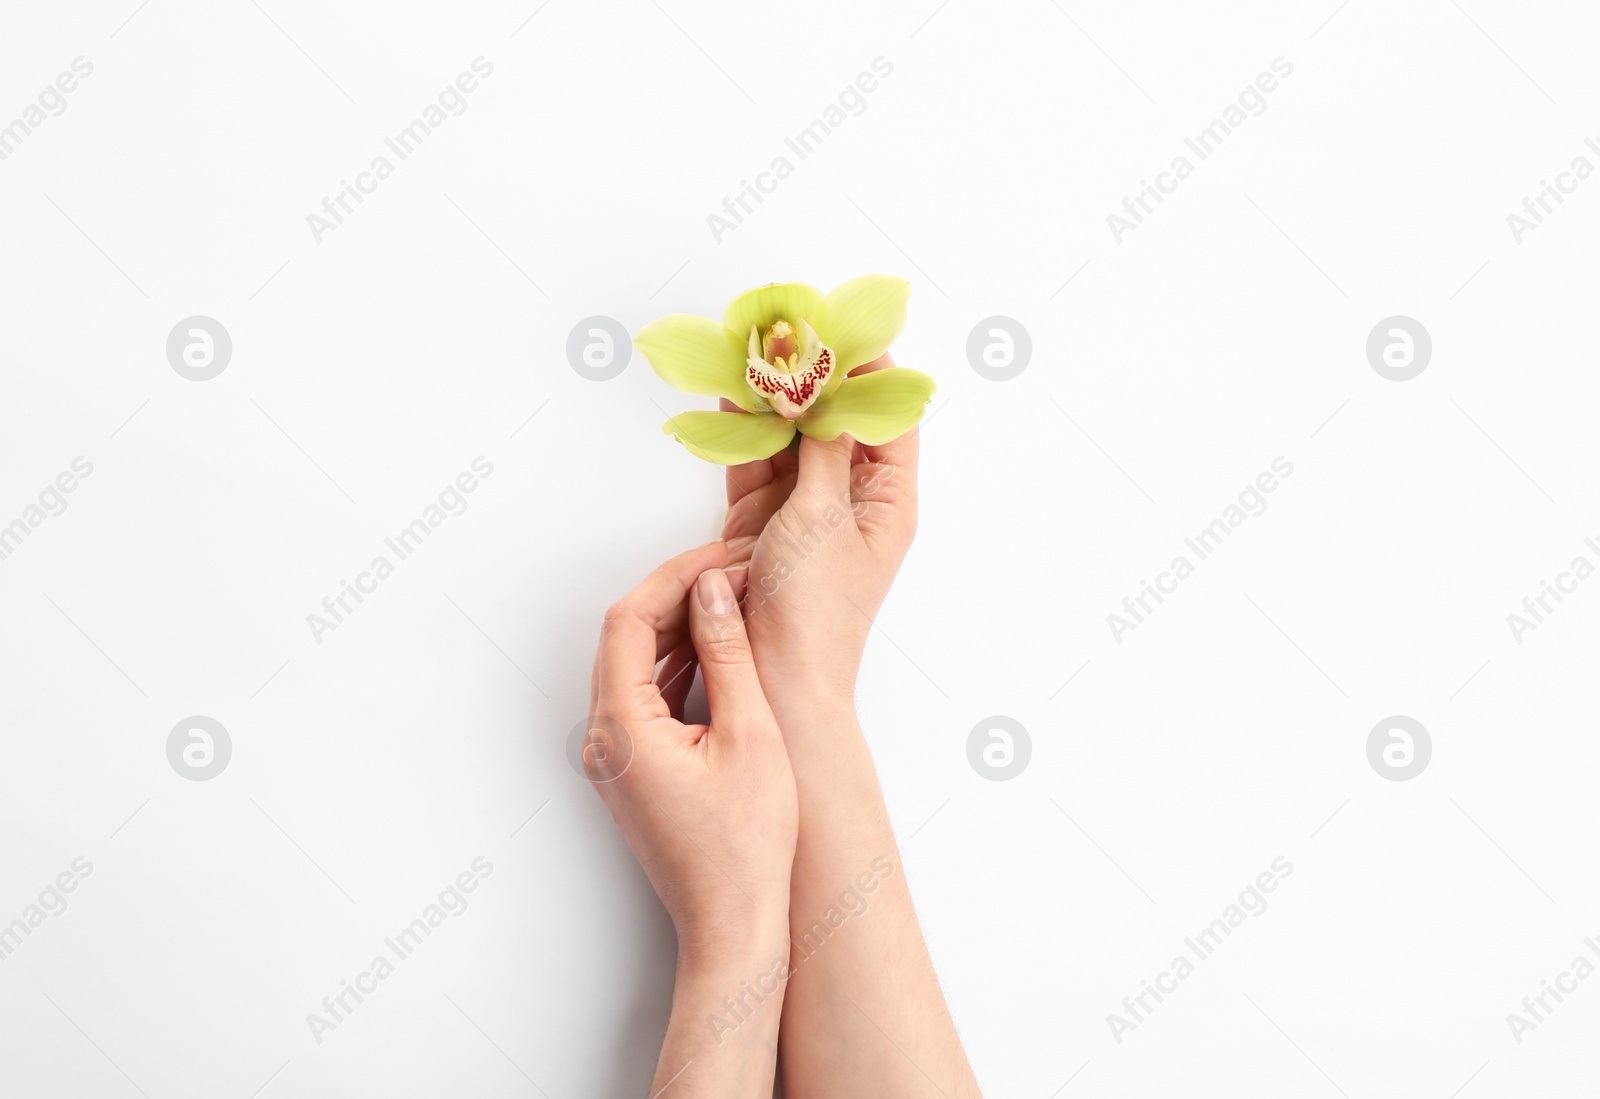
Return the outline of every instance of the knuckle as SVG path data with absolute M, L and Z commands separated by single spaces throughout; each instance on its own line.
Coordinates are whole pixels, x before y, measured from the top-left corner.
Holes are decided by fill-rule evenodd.
M 632 617 L 632 610 L 625 602 L 619 601 L 609 606 L 604 613 L 602 621 L 602 633 L 608 634 L 613 632 L 628 619 Z
M 750 649 L 747 636 L 741 622 L 734 616 L 727 622 L 707 622 L 703 632 L 695 639 L 695 647 L 702 663 L 723 664 L 744 663 L 750 661 Z

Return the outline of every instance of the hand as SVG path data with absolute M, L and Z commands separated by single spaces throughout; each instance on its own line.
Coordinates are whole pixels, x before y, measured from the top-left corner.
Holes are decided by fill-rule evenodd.
M 680 945 L 680 967 L 703 956 L 726 957 L 745 948 L 764 955 L 777 948 L 786 957 L 790 870 L 798 831 L 795 784 L 775 718 L 761 690 L 735 595 L 723 570 L 728 548 L 720 540 L 671 559 L 607 612 L 592 680 L 589 735 L 585 743 L 585 768 L 674 922 Z M 684 725 L 680 716 L 697 659 L 702 670 L 712 717 L 709 725 Z M 652 670 L 665 657 L 659 687 L 652 679 Z
M 770 701 L 782 720 L 823 699 L 851 699 L 868 632 L 915 534 L 918 438 L 915 430 L 888 444 L 869 448 L 845 436 L 828 443 L 802 436 L 799 451 L 784 451 L 769 459 L 727 469 L 729 510 L 724 529 L 732 566 L 747 565 L 746 620 Z M 853 373 L 892 367 L 887 354 Z
M 791 890 L 791 938 L 797 957 L 785 997 L 782 1038 L 785 1094 L 795 1096 L 942 1094 L 963 1099 L 979 1095 L 922 938 L 868 746 L 853 711 L 855 681 L 868 632 L 915 533 L 918 439 L 915 430 L 884 446 L 866 447 L 844 437 L 827 444 L 802 436 L 800 449 L 727 470 L 729 567 L 747 569 L 746 621 L 766 694 L 780 723 L 804 811 L 796 850 Z M 847 894 L 855 896 L 869 865 L 876 879 L 871 908 L 831 939 L 818 919 Z M 886 355 L 862 370 L 892 366 Z
M 670 1086 L 681 1097 L 770 1094 L 775 1073 L 778 1031 L 789 968 L 788 927 L 790 876 L 798 829 L 796 787 L 775 718 L 760 688 L 736 596 L 723 569 L 728 548 L 720 541 L 680 555 L 663 565 L 606 614 L 592 681 L 585 768 L 674 922 L 679 942 L 672 1011 L 650 1092 L 657 1095 Z M 681 712 L 697 662 L 703 673 L 712 718 L 709 725 L 683 725 Z M 664 657 L 659 686 L 651 673 Z

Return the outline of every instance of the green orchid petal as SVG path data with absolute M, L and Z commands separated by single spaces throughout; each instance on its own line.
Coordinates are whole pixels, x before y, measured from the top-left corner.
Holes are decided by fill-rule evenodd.
M 835 383 L 850 371 L 883 355 L 906 324 L 906 302 L 912 289 L 906 280 L 886 275 L 866 275 L 838 285 L 824 298 L 816 315 L 808 318 L 824 344 L 833 349 L 838 367 Z
M 795 433 L 795 423 L 771 412 L 750 414 L 716 411 L 691 411 L 674 417 L 664 425 L 663 431 L 672 435 L 696 456 L 718 464 L 733 465 L 770 457 L 788 445 Z
M 800 430 L 808 436 L 825 441 L 834 439 L 846 432 L 863 444 L 875 446 L 887 443 L 915 427 L 936 387 L 933 379 L 917 371 L 905 368 L 888 368 L 845 379 L 834 393 L 823 395 L 799 422 Z
M 639 332 L 633 342 L 660 377 L 670 385 L 686 393 L 727 398 L 750 412 L 764 411 L 767 407 L 753 392 L 745 379 L 746 341 L 713 319 L 678 313 L 658 319 Z
M 753 325 L 762 335 L 778 319 L 786 319 L 792 324 L 800 319 L 811 320 L 823 299 L 820 291 L 809 285 L 801 283 L 770 284 L 750 290 L 738 296 L 728 307 L 724 316 L 723 324 L 743 341 L 747 340 Z

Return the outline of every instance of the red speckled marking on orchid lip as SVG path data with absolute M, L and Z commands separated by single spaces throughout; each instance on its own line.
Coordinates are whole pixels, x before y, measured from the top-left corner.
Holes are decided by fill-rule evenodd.
M 789 375 L 759 372 L 754 366 L 747 366 L 747 382 L 758 392 L 769 398 L 781 393 L 794 405 L 803 408 L 813 400 L 832 372 L 832 359 L 830 350 L 824 347 L 820 352 L 817 362 L 800 373 Z

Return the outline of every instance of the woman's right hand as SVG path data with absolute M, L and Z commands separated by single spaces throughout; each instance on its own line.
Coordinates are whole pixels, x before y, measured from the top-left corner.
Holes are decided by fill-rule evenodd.
M 798 455 L 791 451 L 727 470 L 729 509 L 723 533 L 730 550 L 730 569 L 747 561 L 746 621 L 767 695 L 779 717 L 822 699 L 851 699 L 862 653 L 872 624 L 914 536 L 916 526 L 918 434 L 914 430 L 883 446 L 866 447 L 843 435 L 827 443 L 802 435 Z M 893 366 L 886 354 L 855 373 Z

